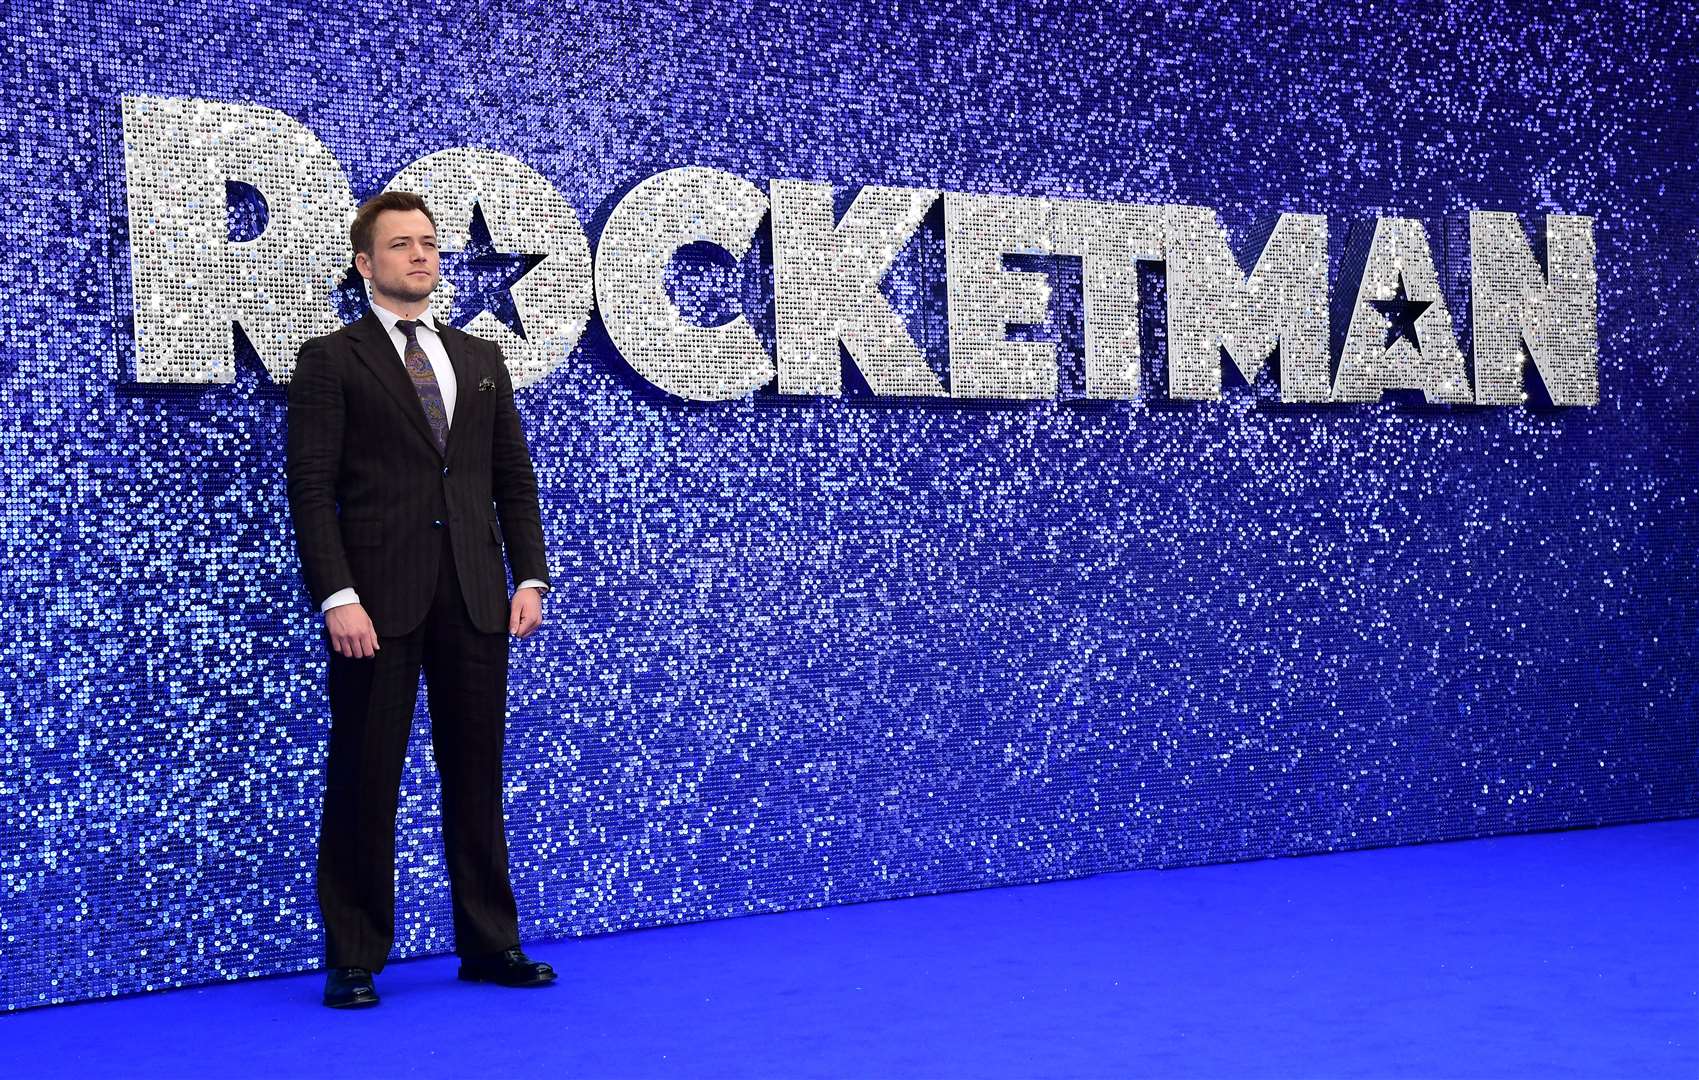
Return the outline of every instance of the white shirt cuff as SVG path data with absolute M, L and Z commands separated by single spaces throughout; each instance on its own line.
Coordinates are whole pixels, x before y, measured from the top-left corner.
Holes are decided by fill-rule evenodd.
M 549 590 L 549 586 L 544 582 L 539 579 L 527 579 L 519 583 L 516 589 L 533 588 L 538 589 L 540 593 L 546 594 Z
M 321 603 L 321 613 L 326 612 L 336 607 L 360 603 L 356 590 L 350 586 L 332 594 Z

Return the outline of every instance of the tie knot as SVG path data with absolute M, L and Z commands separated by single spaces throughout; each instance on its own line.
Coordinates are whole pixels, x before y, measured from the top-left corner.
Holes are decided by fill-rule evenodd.
M 402 331 L 407 339 L 410 341 L 416 340 L 416 333 L 419 327 L 423 325 L 421 320 L 398 320 L 395 324 L 396 328 Z

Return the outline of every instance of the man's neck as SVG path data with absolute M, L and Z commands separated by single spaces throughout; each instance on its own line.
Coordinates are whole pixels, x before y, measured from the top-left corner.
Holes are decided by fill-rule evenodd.
M 371 298 L 372 302 L 406 320 L 416 320 L 429 309 L 429 297 L 419 301 L 410 302 L 380 293 L 374 292 Z

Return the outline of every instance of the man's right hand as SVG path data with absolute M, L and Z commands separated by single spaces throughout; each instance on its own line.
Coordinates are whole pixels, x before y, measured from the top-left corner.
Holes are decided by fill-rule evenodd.
M 332 608 L 325 613 L 326 626 L 330 636 L 332 648 L 339 654 L 348 658 L 371 658 L 379 647 L 373 624 L 361 604 L 353 603 Z

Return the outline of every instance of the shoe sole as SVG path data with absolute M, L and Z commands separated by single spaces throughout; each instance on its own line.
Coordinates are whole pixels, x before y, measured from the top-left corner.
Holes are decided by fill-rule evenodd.
M 324 1001 L 323 1004 L 327 1007 L 335 1009 L 354 1009 L 374 1007 L 381 1003 L 379 998 L 373 998 L 369 1000 L 354 1000 L 343 1002 L 336 1002 Z
M 525 982 L 504 982 L 498 978 L 470 973 L 463 970 L 458 973 L 458 980 L 463 981 L 498 985 L 515 988 L 532 988 L 552 985 L 556 980 L 557 976 L 552 975 L 548 977 Z

